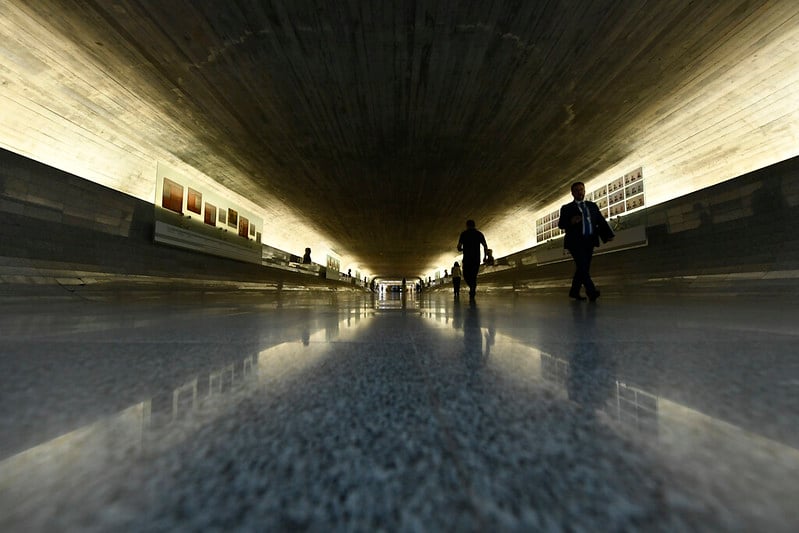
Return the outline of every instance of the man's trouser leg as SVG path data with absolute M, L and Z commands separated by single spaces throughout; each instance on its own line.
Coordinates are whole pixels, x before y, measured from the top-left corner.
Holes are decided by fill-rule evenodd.
M 569 250 L 574 260 L 576 269 L 573 277 L 572 284 L 569 295 L 575 297 L 579 295 L 581 286 L 585 286 L 587 295 L 588 296 L 595 294 L 596 290 L 595 286 L 590 276 L 590 267 L 593 251 L 593 243 L 587 240 L 579 243 Z
M 476 281 L 479 265 L 471 265 L 463 264 L 463 277 L 466 283 L 469 287 L 469 292 L 470 296 L 474 296 L 476 289 Z

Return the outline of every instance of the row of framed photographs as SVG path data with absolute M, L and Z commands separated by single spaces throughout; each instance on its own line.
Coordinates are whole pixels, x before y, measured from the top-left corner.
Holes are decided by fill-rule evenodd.
M 542 217 L 536 221 L 536 237 L 539 242 L 555 237 L 563 233 L 557 226 L 560 215 L 559 209 L 558 211 L 554 211 Z
M 586 199 L 595 202 L 605 218 L 614 217 L 635 209 L 645 206 L 643 171 L 641 167 L 618 178 L 586 195 Z M 559 210 L 550 213 L 536 220 L 536 242 L 542 242 L 563 235 L 563 231 L 557 227 L 560 214 Z
M 236 230 L 239 236 L 247 238 L 257 238 L 257 229 L 255 223 L 239 213 L 235 208 L 221 208 L 208 202 L 203 203 L 203 193 L 190 187 L 185 187 L 186 191 L 185 200 L 185 210 L 202 218 L 204 223 L 214 227 L 225 226 Z M 164 176 L 161 203 L 163 207 L 184 216 L 184 186 Z
M 631 210 L 645 206 L 643 172 L 642 168 L 638 168 L 586 195 L 586 199 L 595 202 L 605 217 L 617 216 Z

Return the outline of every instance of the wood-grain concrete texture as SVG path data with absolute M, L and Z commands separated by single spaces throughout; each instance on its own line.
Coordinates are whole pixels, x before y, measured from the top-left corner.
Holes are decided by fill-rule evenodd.
M 325 2 L 306 0 L 259 2 L 11 0 L 3 3 L 0 24 L 3 119 L 0 123 L 0 146 L 147 201 L 154 200 L 156 164 L 161 161 L 239 195 L 267 222 L 265 243 L 298 255 L 311 242 L 322 242 L 342 257 L 342 267 L 352 264 L 373 275 L 421 276 L 451 263 L 453 238 L 468 217 L 497 238 L 491 243 L 497 256 L 517 252 L 533 244 L 536 217 L 568 196 L 569 181 L 597 182 L 643 167 L 650 206 L 798 155 L 799 125 L 799 3 L 792 0 L 550 1 L 471 1 Z

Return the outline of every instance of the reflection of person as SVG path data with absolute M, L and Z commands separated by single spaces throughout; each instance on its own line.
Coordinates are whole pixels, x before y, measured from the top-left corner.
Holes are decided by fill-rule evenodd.
M 492 266 L 496 263 L 493 256 L 493 252 L 490 248 L 486 250 L 486 255 L 483 263 L 487 266 Z
M 303 257 L 302 262 L 304 264 L 310 264 L 312 263 L 311 256 L 311 248 L 305 248 L 305 253 Z
M 457 260 L 452 267 L 452 281 L 455 297 L 458 298 L 460 293 L 461 269 Z
M 562 206 L 558 223 L 558 227 L 565 230 L 564 246 L 572 255 L 576 268 L 573 278 L 569 296 L 577 300 L 586 300 L 580 293 L 581 287 L 585 286 L 586 294 L 591 301 L 595 301 L 600 295 L 590 276 L 590 265 L 594 248 L 599 246 L 600 237 L 604 243 L 614 239 L 614 233 L 594 202 L 584 201 L 585 189 L 583 182 L 575 182 L 570 186 L 574 201 Z
M 596 307 L 591 305 L 587 308 L 580 306 L 574 306 L 573 315 L 575 329 L 578 333 L 578 338 L 569 360 L 570 368 L 566 382 L 568 397 L 581 406 L 584 415 L 593 417 L 597 410 L 603 410 L 609 398 L 613 397 L 615 382 L 615 371 L 612 358 L 605 356 L 601 343 L 596 340 L 597 329 L 595 322 Z
M 485 357 L 487 360 L 490 356 L 490 352 L 491 348 L 495 344 L 496 340 L 496 328 L 493 326 L 489 326 L 488 330 L 484 335 L 486 340 L 485 345 Z
M 469 293 L 470 299 L 474 299 L 476 291 L 477 281 L 477 275 L 480 264 L 480 246 L 482 245 L 484 250 L 488 250 L 485 238 L 483 234 L 475 228 L 475 222 L 468 219 L 466 223 L 467 229 L 461 233 L 456 250 L 463 252 L 462 266 L 463 276 L 466 283 L 469 287 Z
M 476 306 L 468 309 L 463 323 L 464 339 L 464 361 L 468 370 L 473 371 L 479 370 L 485 364 L 485 358 L 483 352 L 483 339 L 480 322 L 479 312 Z
M 455 304 L 453 308 L 453 314 L 452 316 L 453 320 L 452 325 L 454 329 L 461 329 L 463 325 L 462 308 L 460 305 Z

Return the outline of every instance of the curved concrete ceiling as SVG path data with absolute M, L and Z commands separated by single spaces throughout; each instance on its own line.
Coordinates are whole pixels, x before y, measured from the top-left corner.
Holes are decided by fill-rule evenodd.
M 66 154 L 87 146 L 69 170 L 152 201 L 150 166 L 159 160 L 186 165 L 246 198 L 266 213 L 264 241 L 289 246 L 297 254 L 317 235 L 363 272 L 386 276 L 425 277 L 432 268 L 449 266 L 465 219 L 475 218 L 498 257 L 535 243 L 535 215 L 568 197 L 568 184 L 577 178 L 587 181 L 644 167 L 651 201 L 660 201 L 797 154 L 797 74 L 799 3 L 795 1 L 676 0 L 652 2 L 607 0 L 499 1 L 340 1 L 40 0 L 3 2 L 3 106 L 20 114 L 0 131 L 3 146 L 49 163 L 40 146 Z M 283 226 L 270 235 L 268 225 L 277 219 Z

